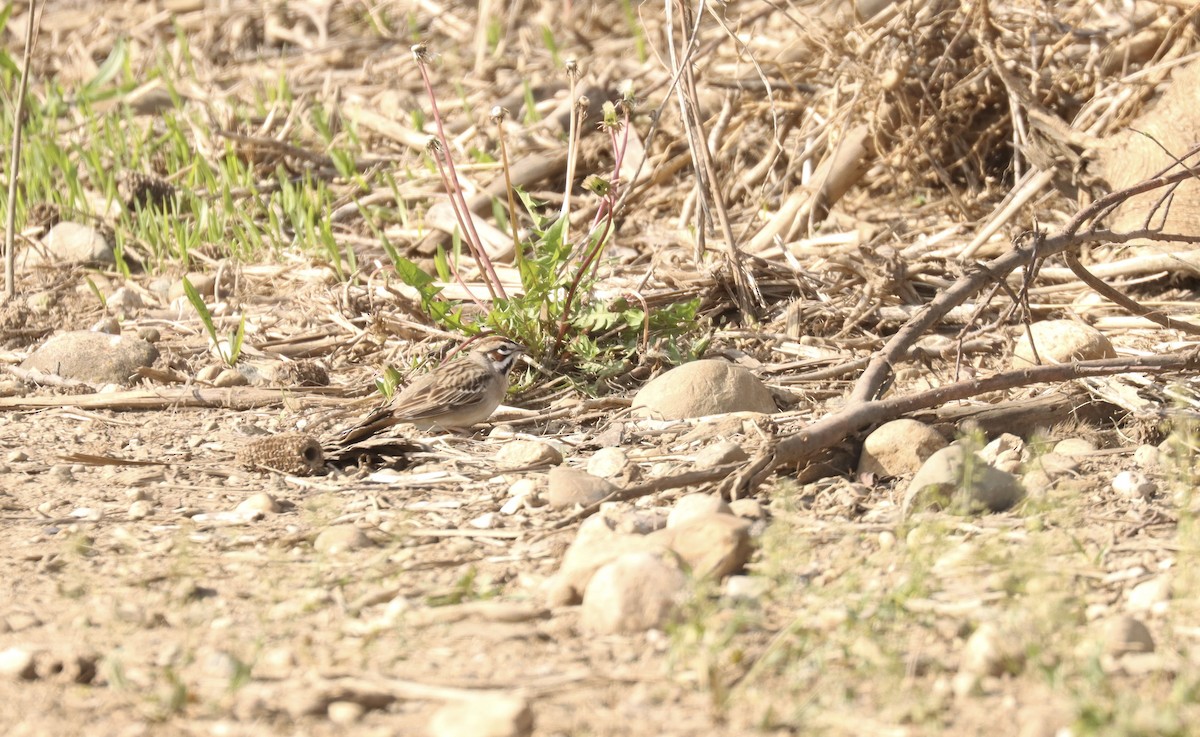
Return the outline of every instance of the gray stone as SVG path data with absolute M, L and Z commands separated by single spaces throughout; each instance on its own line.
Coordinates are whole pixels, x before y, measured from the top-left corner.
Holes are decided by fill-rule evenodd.
M 763 383 L 747 369 L 720 360 L 697 360 L 669 370 L 646 384 L 634 397 L 632 407 L 635 416 L 663 419 L 681 419 L 742 411 L 766 413 L 774 413 L 776 408 L 772 395 Z
M 334 554 L 372 546 L 373 542 L 358 528 L 353 525 L 345 524 L 330 527 L 322 531 L 314 541 L 314 549 L 321 553 Z
M 1115 476 L 1112 481 L 1112 488 L 1119 494 L 1127 499 L 1144 500 L 1151 498 L 1157 490 L 1157 485 L 1140 471 L 1122 471 Z
M 947 445 L 946 439 L 932 427 L 912 419 L 902 419 L 885 423 L 868 435 L 864 442 L 858 465 L 858 474 L 872 474 L 878 477 L 893 477 L 915 473 L 932 454 Z
M 667 557 L 650 552 L 625 553 L 599 569 L 589 583 L 584 594 L 580 622 L 585 630 L 599 634 L 634 633 L 664 626 L 675 611 L 686 584 L 686 576 Z
M 678 555 L 695 577 L 709 577 L 719 580 L 744 568 L 754 549 L 749 533 L 750 523 L 732 515 L 711 513 L 692 516 L 679 522 L 676 526 L 657 531 L 647 536 L 649 540 L 667 547 Z
M 1082 438 L 1065 438 L 1054 445 L 1053 452 L 1065 456 L 1085 456 L 1095 452 L 1097 449 L 1095 445 L 1089 441 Z
M 747 461 L 749 457 L 748 453 L 736 442 L 726 440 L 713 443 L 705 447 L 695 454 L 693 461 L 696 468 L 701 469 L 712 468 L 738 462 Z
M 89 226 L 67 221 L 56 224 L 41 241 L 45 251 L 45 256 L 36 249 L 23 249 L 17 259 L 22 266 L 33 266 L 48 262 L 73 264 L 78 263 L 93 263 L 110 264 L 115 263 L 114 251 L 107 238 L 98 230 Z
M 1038 356 L 1043 364 L 1067 363 L 1075 361 L 1116 357 L 1116 353 L 1109 339 L 1097 329 L 1085 324 L 1069 320 L 1053 320 L 1033 323 L 1028 331 L 1022 330 L 1014 348 L 1012 363 L 1014 369 L 1026 368 L 1036 364 L 1029 337 L 1031 332 Z
M 34 680 L 37 676 L 35 656 L 31 651 L 20 647 L 10 647 L 0 652 L 0 679 L 15 680 Z
M 612 481 L 619 484 L 627 483 L 637 478 L 640 474 L 640 470 L 636 464 L 632 463 L 622 448 L 613 446 L 614 447 L 601 447 L 588 459 L 587 472 L 594 476 Z
M 151 366 L 158 357 L 158 351 L 154 346 L 139 338 L 127 336 L 115 336 L 84 331 L 74 331 L 53 336 L 27 358 L 21 367 L 26 370 L 35 370 L 65 378 L 100 384 L 126 384 L 139 368 Z
M 665 552 L 669 550 L 664 544 L 646 535 L 628 534 L 612 529 L 613 522 L 602 515 L 595 515 L 585 520 L 580 526 L 575 538 L 565 553 L 558 572 L 546 585 L 548 603 L 552 606 L 577 604 L 596 571 L 622 554 L 630 552 L 647 551 Z
M 496 454 L 496 462 L 503 469 L 530 468 L 562 464 L 563 454 L 551 444 L 536 440 L 514 439 L 504 444 Z
M 586 507 L 605 498 L 617 488 L 612 483 L 579 470 L 561 467 L 555 467 L 548 473 L 547 501 L 551 508 L 558 509 L 572 508 L 577 505 Z
M 527 701 L 520 696 L 497 694 L 480 694 L 469 699 L 445 704 L 434 714 L 429 724 L 430 737 L 526 737 L 532 732 L 534 725 L 533 714 Z
M 1155 651 L 1155 642 L 1149 630 L 1143 622 L 1130 616 L 1119 616 L 1109 621 L 1104 628 L 1104 651 L 1111 655 L 1120 656 L 1129 653 L 1146 653 Z
M 998 676 L 1008 673 L 1019 673 L 1023 668 L 1025 656 L 1024 648 L 1013 630 L 990 622 L 980 625 L 968 639 L 963 650 L 959 671 L 977 677 Z
M 990 511 L 1002 511 L 1011 507 L 1024 496 L 1024 488 L 1015 476 L 988 465 L 975 454 L 956 444 L 938 451 L 927 460 L 909 483 L 903 505 L 904 514 L 916 509 L 945 508 L 957 513 L 969 513 L 982 509 Z
M 711 514 L 721 514 L 728 515 L 732 514 L 730 507 L 724 500 L 711 494 L 699 493 L 693 493 L 681 497 L 675 504 L 668 516 L 666 526 L 671 529 L 690 519 Z

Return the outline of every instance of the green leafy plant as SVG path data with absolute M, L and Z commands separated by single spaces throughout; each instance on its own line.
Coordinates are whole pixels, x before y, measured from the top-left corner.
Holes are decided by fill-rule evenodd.
M 415 263 L 390 252 L 400 279 L 418 291 L 424 311 L 444 327 L 472 334 L 490 329 L 524 343 L 540 359 L 565 359 L 588 374 L 597 375 L 660 340 L 670 357 L 682 360 L 695 354 L 694 346 L 682 345 L 675 339 L 695 331 L 700 302 L 697 298 L 652 309 L 634 292 L 599 298 L 594 289 L 605 250 L 612 241 L 624 189 L 619 175 L 627 146 L 635 101 L 631 91 L 618 102 L 605 102 L 599 129 L 608 136 L 613 155 L 611 175 L 589 177 L 583 186 L 597 200 L 594 214 L 585 233 L 571 233 L 572 187 L 577 146 L 588 105 L 586 98 L 577 98 L 570 123 L 566 183 L 562 207 L 556 212 L 511 183 L 504 127 L 507 112 L 497 107 L 491 113 L 499 145 L 499 159 L 506 179 L 507 203 L 495 203 L 492 210 L 513 236 L 514 262 L 521 287 L 511 295 L 501 282 L 474 225 L 456 173 L 427 66 L 431 54 L 422 43 L 412 48 L 425 85 L 436 135 L 426 151 L 442 181 L 459 225 L 449 249 L 439 249 L 434 258 L 435 276 L 420 269 Z M 456 281 L 484 313 L 483 317 L 466 322 L 462 303 L 444 299 L 439 282 Z M 461 272 L 463 255 L 472 260 L 488 294 L 486 299 L 472 293 Z M 580 67 L 573 59 L 565 63 L 573 97 Z M 527 236 L 518 238 L 518 223 L 528 223 Z
M 187 298 L 197 312 L 214 348 L 223 361 L 230 367 L 235 366 L 240 357 L 245 333 L 245 314 L 242 315 L 237 329 L 228 340 L 222 340 L 218 332 L 212 315 L 200 294 L 185 276 L 183 280 L 184 291 Z

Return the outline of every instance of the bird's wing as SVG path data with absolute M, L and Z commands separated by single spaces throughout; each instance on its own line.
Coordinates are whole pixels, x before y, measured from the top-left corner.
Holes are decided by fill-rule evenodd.
M 390 402 L 392 415 L 400 422 L 427 419 L 459 408 L 468 407 L 487 400 L 491 391 L 493 378 L 489 372 L 474 362 L 463 360 L 446 364 L 435 372 L 421 377 L 413 382 Z

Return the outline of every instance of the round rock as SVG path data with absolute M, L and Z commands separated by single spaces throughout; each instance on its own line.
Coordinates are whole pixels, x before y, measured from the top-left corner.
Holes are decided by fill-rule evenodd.
M 562 463 L 563 459 L 562 453 L 550 443 L 534 440 L 516 439 L 506 443 L 501 447 L 496 456 L 496 461 L 501 468 L 512 469 L 556 465 Z
M 772 395 L 765 385 L 749 370 L 720 360 L 698 360 L 671 369 L 646 384 L 634 397 L 632 407 L 635 416 L 663 419 L 680 419 L 743 411 L 765 413 L 774 413 L 776 408 Z
M 872 474 L 878 477 L 893 477 L 915 473 L 932 454 L 948 445 L 946 439 L 929 425 L 910 419 L 902 419 L 885 423 L 868 435 L 864 442 L 858 466 L 859 475 Z
M 1076 360 L 1086 360 L 1116 357 L 1116 353 L 1109 339 L 1097 329 L 1085 324 L 1069 320 L 1052 320 L 1031 324 L 1029 332 L 1023 330 L 1014 347 L 1012 362 L 1014 370 L 1036 365 L 1032 346 L 1036 346 L 1038 356 L 1043 364 L 1066 363 Z M 1030 332 L 1034 338 L 1031 347 Z
M 534 725 L 533 714 L 526 700 L 518 696 L 481 694 L 466 700 L 447 703 L 436 712 L 429 723 L 429 734 L 433 737 L 525 737 L 531 733 Z
M 749 454 L 743 449 L 741 445 L 733 441 L 726 440 L 712 443 L 695 454 L 693 461 L 696 468 L 701 469 L 714 468 L 728 464 L 749 460 Z
M 935 453 L 925 462 L 914 476 L 907 489 L 903 505 L 905 514 L 914 509 L 945 508 L 958 513 L 968 513 L 982 509 L 995 512 L 1008 509 L 1024 496 L 1025 491 L 1017 477 L 988 465 L 976 455 L 959 445 L 951 445 Z
M 647 536 L 651 541 L 660 543 L 680 556 L 695 577 L 710 577 L 719 580 L 742 569 L 748 561 L 753 551 L 749 521 L 727 514 L 710 514 L 693 515 L 679 522 L 674 526 L 653 533 Z
M 53 336 L 23 362 L 21 368 L 28 371 L 35 370 L 71 379 L 98 384 L 127 384 L 138 369 L 152 365 L 160 353 L 154 346 L 139 338 L 128 336 L 118 336 L 86 331 L 73 331 Z
M 1104 643 L 1105 651 L 1111 655 L 1118 656 L 1133 652 L 1144 653 L 1153 652 L 1155 648 L 1155 642 L 1149 630 L 1144 623 L 1135 618 L 1127 616 L 1119 616 L 1108 622 L 1104 629 Z
M 547 502 L 553 509 L 565 509 L 580 505 L 585 507 L 600 501 L 614 491 L 617 487 L 606 480 L 575 469 L 556 467 L 549 472 L 548 479 Z
M 46 235 L 43 242 L 47 258 L 34 249 L 23 249 L 22 266 L 32 266 L 46 261 L 65 263 L 98 263 L 111 264 L 115 262 L 113 249 L 107 238 L 98 230 L 89 226 L 67 221 L 63 221 L 54 226 Z
M 330 527 L 322 531 L 314 541 L 314 547 L 319 553 L 334 554 L 372 546 L 373 542 L 357 527 L 353 525 L 345 524 Z
M 581 615 L 581 624 L 585 630 L 600 634 L 633 633 L 663 627 L 674 612 L 686 584 L 686 578 L 680 570 L 658 554 L 647 552 L 626 553 L 599 569 L 589 583 L 584 594 Z
M 678 500 L 668 515 L 666 526 L 671 529 L 690 519 L 712 514 L 721 514 L 728 515 L 732 514 L 730 506 L 721 498 L 710 494 L 698 493 L 684 495 Z

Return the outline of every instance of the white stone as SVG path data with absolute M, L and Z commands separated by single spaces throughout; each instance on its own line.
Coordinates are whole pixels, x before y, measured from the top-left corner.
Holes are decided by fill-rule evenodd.
M 1043 364 L 1050 364 L 1115 357 L 1116 353 L 1109 339 L 1097 329 L 1083 323 L 1067 320 L 1053 320 L 1033 323 L 1027 331 L 1022 329 L 1013 351 L 1012 368 L 1019 369 L 1036 365 L 1029 337 L 1032 333 L 1038 356 Z
M 908 418 L 885 423 L 870 433 L 864 441 L 858 465 L 859 475 L 872 474 L 878 477 L 888 478 L 915 473 L 924 461 L 935 452 L 948 444 L 945 438 L 933 428 L 923 423 Z
M 670 528 L 677 527 L 683 522 L 693 518 L 710 514 L 732 514 L 730 507 L 724 500 L 715 495 L 702 493 L 686 494 L 677 501 L 668 516 L 666 526 Z
M 585 630 L 599 634 L 634 633 L 664 626 L 675 611 L 686 584 L 686 577 L 679 569 L 660 554 L 648 552 L 625 553 L 599 569 L 591 579 L 584 594 L 580 618 L 581 625 Z
M 772 413 L 777 409 L 770 391 L 755 375 L 745 368 L 719 360 L 698 360 L 669 370 L 646 384 L 634 397 L 631 407 L 635 416 L 662 419 L 681 419 L 742 411 Z
M 1145 500 L 1151 498 L 1157 490 L 1157 485 L 1144 474 L 1137 471 L 1123 471 L 1114 476 L 1111 487 L 1124 498 L 1138 500 Z
M 431 737 L 526 737 L 531 734 L 534 726 L 533 712 L 525 699 L 517 695 L 481 694 L 466 699 L 448 703 L 439 708 L 430 721 L 428 730 Z

